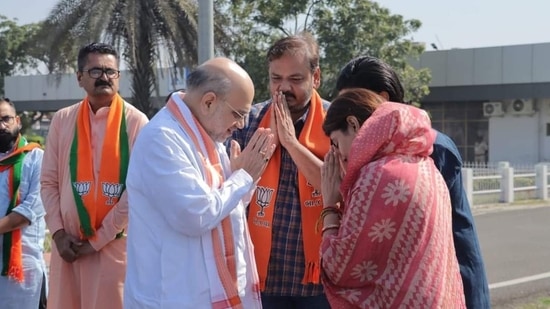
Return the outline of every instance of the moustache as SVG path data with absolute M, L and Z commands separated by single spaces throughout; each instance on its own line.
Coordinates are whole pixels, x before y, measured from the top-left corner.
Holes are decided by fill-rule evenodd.
M 282 94 L 284 95 L 286 99 L 291 98 L 296 99 L 295 95 L 293 93 L 289 92 L 283 92 Z
M 112 87 L 111 83 L 108 82 L 103 80 L 97 80 L 95 83 L 95 87 L 106 86 Z

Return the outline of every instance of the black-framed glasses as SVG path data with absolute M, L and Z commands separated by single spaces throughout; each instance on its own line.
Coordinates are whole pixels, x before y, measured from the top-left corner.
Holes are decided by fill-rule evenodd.
M 120 71 L 118 70 L 107 68 L 108 69 L 98 68 L 91 68 L 93 69 L 83 70 L 83 72 L 87 72 L 90 77 L 94 79 L 99 79 L 105 73 L 107 77 L 111 79 L 115 79 L 119 78 L 120 74 Z
M 8 125 L 12 125 L 14 122 L 15 116 L 13 116 L 8 115 L 0 117 L 0 124 Z

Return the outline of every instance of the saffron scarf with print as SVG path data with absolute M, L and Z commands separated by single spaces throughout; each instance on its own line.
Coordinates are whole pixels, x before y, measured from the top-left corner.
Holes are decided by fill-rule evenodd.
M 236 270 L 236 264 L 235 247 L 231 221 L 229 216 L 222 220 L 221 225 L 221 230 L 217 228 L 212 229 L 211 236 L 217 272 L 223 291 L 218 291 L 217 286 L 211 285 L 212 308 L 217 309 L 224 309 L 228 308 L 237 309 L 243 309 L 242 302 L 238 294 L 238 284 Z M 173 93 L 166 106 L 171 113 L 190 136 L 204 167 L 205 182 L 214 189 L 215 186 L 221 186 L 224 180 L 223 172 L 221 162 L 214 143 L 200 124 L 195 118 L 189 119 L 184 116 L 178 107 L 174 100 L 181 102 L 180 93 Z M 254 284 L 258 285 L 258 279 L 253 277 Z M 196 132 L 192 127 L 197 128 L 199 135 L 195 134 Z M 220 233 L 223 237 L 223 243 L 220 237 Z M 187 122 L 192 120 L 194 123 Z M 224 297 L 220 299 L 217 297 Z
M 99 168 L 99 179 L 94 178 L 93 154 L 91 137 L 90 116 L 90 110 L 88 96 L 83 100 L 79 108 L 76 123 L 74 136 L 70 152 L 70 171 L 72 188 L 81 227 L 81 236 L 86 239 L 93 238 L 103 219 L 117 202 L 124 191 L 129 159 L 129 147 L 124 104 L 123 99 L 117 94 L 112 101 L 108 115 L 104 140 L 102 148 L 101 161 Z
M 20 193 L 19 189 L 21 180 L 22 164 L 27 152 L 40 147 L 37 143 L 28 143 L 24 137 L 20 136 L 16 142 L 16 148 L 11 154 L 0 161 L 0 173 L 9 170 L 8 181 L 8 192 L 10 200 L 6 215 L 9 215 L 20 203 Z M 24 276 L 22 258 L 22 250 L 21 229 L 17 229 L 3 234 L 3 257 L 2 276 L 7 276 L 17 282 L 24 282 Z
M 272 235 L 272 224 L 279 182 L 281 158 L 281 146 L 278 145 L 258 185 L 250 204 L 248 220 L 252 240 L 255 245 L 255 254 L 257 263 L 261 289 L 264 290 L 266 281 L 271 249 Z M 298 189 L 300 202 L 305 263 L 305 271 L 302 283 L 320 283 L 320 266 L 319 251 L 321 239 L 321 235 L 316 232 L 315 225 L 323 207 L 320 191 L 315 189 L 308 182 L 303 174 L 298 171 Z M 319 158 L 323 158 L 330 148 L 330 141 L 323 131 L 322 126 L 326 112 L 323 108 L 322 99 L 314 89 L 311 100 L 308 115 L 298 141 Z M 274 112 L 273 103 L 260 122 L 259 127 L 270 128 L 270 113 Z

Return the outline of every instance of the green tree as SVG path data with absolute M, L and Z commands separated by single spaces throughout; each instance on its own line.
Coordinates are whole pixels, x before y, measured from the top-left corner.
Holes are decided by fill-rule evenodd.
M 268 46 L 276 39 L 286 35 L 297 33 L 304 30 L 309 31 L 317 38 L 321 53 L 322 85 L 320 91 L 323 98 L 332 99 L 335 94 L 334 90 L 335 80 L 342 66 L 356 56 L 365 54 L 381 58 L 394 67 L 401 77 L 406 90 L 407 100 L 417 102 L 429 92 L 428 85 L 431 77 L 428 69 L 416 70 L 406 60 L 419 57 L 424 49 L 424 45 L 413 41 L 410 37 L 422 24 L 417 20 L 406 20 L 400 15 L 395 15 L 375 2 L 366 0 L 282 0 L 277 2 L 266 0 L 227 0 L 224 8 L 233 18 L 230 22 L 233 33 L 233 47 L 231 55 L 250 73 L 256 85 L 256 101 L 269 98 L 267 87 L 267 65 L 265 61 L 265 53 Z
M 121 57 L 126 63 L 131 74 L 132 104 L 151 117 L 156 111 L 155 104 L 151 101 L 152 93 L 159 97 L 157 70 L 158 66 L 168 66 L 176 68 L 191 67 L 197 63 L 197 2 L 192 0 L 60 0 L 50 13 L 36 39 L 47 61 L 50 72 L 74 72 L 76 68 L 76 54 L 80 47 L 94 41 L 101 41 L 114 45 L 121 53 Z M 166 59 L 162 64 L 160 59 Z
M 38 65 L 38 60 L 32 57 L 30 51 L 32 49 L 32 45 L 29 40 L 36 32 L 38 28 L 38 24 L 31 24 L 19 26 L 15 20 L 8 19 L 7 17 L 0 15 L 0 96 L 4 96 L 4 78 L 15 73 L 17 71 L 25 72 L 28 68 L 34 68 Z

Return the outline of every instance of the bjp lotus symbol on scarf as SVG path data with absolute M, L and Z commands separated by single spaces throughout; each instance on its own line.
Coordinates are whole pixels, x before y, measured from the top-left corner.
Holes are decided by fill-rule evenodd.
M 258 217 L 263 217 L 265 216 L 264 209 L 269 206 L 269 203 L 271 199 L 274 189 L 265 187 L 258 186 L 256 190 L 257 190 L 256 199 L 256 204 L 260 207 L 260 211 L 256 212 Z
M 115 202 L 114 199 L 119 197 L 121 194 L 123 188 L 123 184 L 117 183 L 112 183 L 102 182 L 102 191 L 104 196 L 109 198 L 108 199 L 106 203 L 108 205 L 114 205 Z
M 80 182 L 73 182 L 73 185 L 77 192 L 80 196 L 83 196 L 88 194 L 90 189 L 91 183 L 90 181 L 84 181 Z

